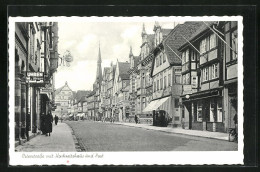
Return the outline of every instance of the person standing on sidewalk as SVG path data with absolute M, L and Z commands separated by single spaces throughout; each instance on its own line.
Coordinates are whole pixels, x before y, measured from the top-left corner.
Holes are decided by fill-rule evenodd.
M 135 115 L 135 119 L 136 125 L 138 123 L 138 119 L 137 115 Z
M 57 115 L 56 114 L 54 118 L 55 122 L 55 125 L 57 125 L 59 119 Z
M 45 124 L 45 128 L 46 136 L 50 135 L 48 136 L 50 136 L 51 131 L 52 133 L 52 127 L 53 117 L 51 113 L 51 112 L 50 110 L 47 116 L 46 114 Z
M 45 126 L 46 122 L 46 116 L 43 112 L 40 118 L 41 118 L 41 121 L 40 126 L 42 133 L 42 135 L 45 135 L 46 133 L 46 124 Z

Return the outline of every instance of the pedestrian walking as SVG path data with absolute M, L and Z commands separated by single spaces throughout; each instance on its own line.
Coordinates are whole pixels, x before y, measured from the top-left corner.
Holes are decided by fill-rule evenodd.
M 56 114 L 54 118 L 55 122 L 55 125 L 57 125 L 59 119 L 57 115 Z
M 51 131 L 52 133 L 52 129 L 53 117 L 50 110 L 47 116 L 46 114 L 45 124 L 45 128 L 46 136 L 50 135 L 48 136 L 50 136 Z
M 46 116 L 43 112 L 41 116 L 40 117 L 41 121 L 40 124 L 40 128 L 43 136 L 44 135 L 46 134 L 46 125 L 45 127 L 46 120 Z
M 135 119 L 136 125 L 138 123 L 138 119 L 137 115 L 135 115 Z

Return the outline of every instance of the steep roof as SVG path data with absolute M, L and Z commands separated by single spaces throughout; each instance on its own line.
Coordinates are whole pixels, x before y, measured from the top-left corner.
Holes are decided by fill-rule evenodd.
M 166 36 L 174 29 L 166 29 L 162 28 L 161 30 L 162 34 L 162 36 Z
M 208 21 L 204 22 L 207 24 L 206 26 L 203 22 L 199 22 L 202 23 L 198 29 L 197 27 L 197 29 L 189 38 L 185 38 L 190 42 L 192 42 L 192 40 L 196 38 L 196 37 L 200 35 L 200 33 L 201 33 L 209 29 L 208 26 L 212 26 L 215 22 L 216 24 L 216 21 Z M 189 44 L 186 40 L 185 43 L 183 43 L 180 47 L 180 49 L 184 47 Z
M 187 39 L 189 39 L 193 33 L 195 33 L 203 24 L 203 22 L 185 22 L 184 24 L 180 24 L 175 27 L 168 35 L 163 41 L 162 43 L 164 46 L 165 51 L 167 55 L 169 63 L 172 65 L 177 64 L 181 64 L 181 59 L 178 57 L 181 57 L 181 52 L 178 51 L 178 50 L 182 44 L 183 45 L 186 41 L 183 37 L 184 37 Z
M 130 75 L 129 76 L 128 72 L 130 68 L 130 63 L 126 62 L 118 62 L 119 74 L 119 75 L 121 78 L 121 79 L 125 78 L 123 79 L 129 79 Z
M 64 88 L 67 86 L 71 91 L 72 91 L 68 85 L 66 81 L 65 85 L 64 85 L 61 87 L 55 90 L 55 95 L 59 94 L 63 89 Z
M 95 91 L 90 91 L 90 92 L 87 96 L 86 94 L 86 98 L 90 97 L 94 95 L 95 95 Z
M 83 96 L 89 95 L 91 92 L 91 91 L 82 90 L 78 90 L 76 93 L 75 98 L 77 102 L 79 102 Z

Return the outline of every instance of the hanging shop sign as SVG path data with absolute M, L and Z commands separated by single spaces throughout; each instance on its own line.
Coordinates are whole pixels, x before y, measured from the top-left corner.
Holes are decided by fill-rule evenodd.
M 27 72 L 26 77 L 27 82 L 30 83 L 44 83 L 44 73 L 42 72 Z

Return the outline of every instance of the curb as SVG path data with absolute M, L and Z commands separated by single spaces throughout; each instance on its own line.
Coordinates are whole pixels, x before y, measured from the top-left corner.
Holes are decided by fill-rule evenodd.
M 150 128 L 145 128 L 140 126 L 136 126 L 126 125 L 123 123 L 115 123 L 113 124 L 127 126 L 132 127 L 145 129 L 150 130 L 162 132 L 169 133 L 184 135 L 192 136 L 197 137 L 212 139 L 220 140 L 224 141 L 228 141 L 228 139 L 224 139 L 211 137 L 196 135 L 195 135 L 184 133 L 170 132 L 171 131 L 158 130 Z
M 75 146 L 76 151 L 79 152 L 86 152 L 86 150 L 84 146 L 82 141 L 76 136 L 74 131 L 71 126 L 65 123 L 70 128 L 73 139 Z

